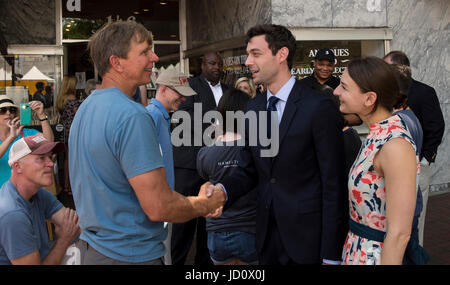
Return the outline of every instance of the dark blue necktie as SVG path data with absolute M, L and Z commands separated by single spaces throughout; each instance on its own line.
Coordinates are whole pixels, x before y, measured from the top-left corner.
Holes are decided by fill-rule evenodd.
M 268 138 L 271 138 L 271 123 L 272 119 L 271 112 L 273 111 L 277 111 L 276 104 L 279 100 L 280 99 L 274 96 L 271 96 L 268 101 L 267 112 L 268 110 L 267 121 L 267 130 Z

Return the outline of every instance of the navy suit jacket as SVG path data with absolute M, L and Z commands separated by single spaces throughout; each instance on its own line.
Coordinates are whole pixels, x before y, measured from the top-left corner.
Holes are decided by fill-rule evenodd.
M 408 94 L 408 105 L 420 121 L 423 131 L 423 144 L 421 152 L 421 158 L 425 157 L 430 163 L 435 161 L 438 147 L 441 143 L 445 128 L 445 124 L 443 116 L 435 89 L 425 84 L 413 79 Z
M 246 128 L 246 145 L 243 155 L 251 156 L 258 174 L 256 181 L 237 173 L 223 180 L 227 192 L 228 198 L 225 208 L 253 186 L 250 181 L 256 183 L 258 197 L 256 242 L 258 251 L 263 250 L 265 242 L 272 242 L 266 239 L 268 224 L 272 215 L 276 222 L 283 245 L 290 257 L 297 263 L 318 263 L 323 259 L 340 260 L 348 226 L 348 207 L 343 136 L 339 111 L 331 99 L 305 86 L 297 81 L 288 98 L 280 123 L 280 148 L 277 156 L 273 158 L 260 157 L 261 146 L 248 146 L 248 128 Z M 266 111 L 267 96 L 265 92 L 253 99 L 247 106 L 247 111 Z
M 192 89 L 197 92 L 197 95 L 186 97 L 186 99 L 180 106 L 178 110 L 182 110 L 188 112 L 191 118 L 191 146 L 187 146 L 173 147 L 174 167 L 192 169 L 196 170 L 196 163 L 198 151 L 200 150 L 201 146 L 194 146 L 194 137 L 196 136 L 202 138 L 204 130 L 211 124 L 205 123 L 202 124 L 201 134 L 200 132 L 195 133 L 193 125 L 194 121 L 194 103 L 202 103 L 202 121 L 205 113 L 211 110 L 215 110 L 217 107 L 213 93 L 206 79 L 202 74 L 200 76 L 188 79 L 189 84 Z M 230 88 L 227 84 L 221 83 L 223 94 Z

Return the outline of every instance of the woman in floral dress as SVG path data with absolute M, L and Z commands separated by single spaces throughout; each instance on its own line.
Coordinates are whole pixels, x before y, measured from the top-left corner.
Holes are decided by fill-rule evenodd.
M 388 64 L 379 58 L 369 57 L 351 61 L 342 76 L 341 83 L 333 93 L 340 99 L 340 111 L 344 113 L 357 113 L 369 129 L 369 133 L 349 173 L 350 230 L 347 236 L 342 255 L 343 264 L 401 264 L 410 237 L 414 210 L 416 202 L 417 183 L 416 179 L 419 165 L 415 151 L 416 147 L 405 125 L 397 115 L 392 116 L 392 108 L 397 100 L 399 89 L 393 73 Z

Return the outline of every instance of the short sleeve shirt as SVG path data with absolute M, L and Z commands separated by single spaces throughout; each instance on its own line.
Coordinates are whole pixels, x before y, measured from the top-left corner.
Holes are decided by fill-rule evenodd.
M 158 100 L 153 97 L 149 104 L 146 108 L 152 117 L 154 121 L 156 127 L 158 139 L 161 148 L 163 160 L 165 165 L 166 179 L 171 189 L 174 189 L 175 180 L 174 175 L 174 170 L 173 155 L 171 139 L 170 124 L 170 118 L 169 114 L 162 103 Z
M 163 240 L 168 236 L 162 222 L 154 222 L 149 219 L 142 209 L 135 193 L 128 180 L 136 176 L 164 166 L 157 138 L 157 134 L 153 120 L 144 107 L 140 104 L 135 102 L 118 88 L 109 88 L 94 91 L 80 106 L 72 124 L 69 139 L 69 171 L 74 201 L 80 220 L 79 224 L 82 230 L 81 238 L 102 254 L 113 259 L 126 262 L 143 262 L 155 259 L 164 255 L 165 251 Z
M 49 192 L 43 189 L 39 189 L 37 193 L 28 201 L 23 198 L 18 192 L 14 185 L 9 181 L 5 182 L 0 190 L 0 265 L 9 265 L 11 260 L 30 254 L 38 249 L 42 260 L 47 256 L 50 250 L 49 246 L 48 235 L 45 220 L 50 218 L 64 206 Z

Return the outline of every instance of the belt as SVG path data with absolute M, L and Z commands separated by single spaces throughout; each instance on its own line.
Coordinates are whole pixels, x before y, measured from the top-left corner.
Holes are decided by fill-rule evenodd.
M 411 237 L 408 242 L 404 255 L 405 259 L 408 261 L 408 264 L 419 265 L 424 265 L 428 262 L 429 258 L 428 254 L 420 244 L 416 240 Z M 384 242 L 385 237 L 386 233 L 382 231 L 374 229 L 362 224 L 356 222 L 349 218 L 349 227 L 351 232 L 361 237 L 371 240 L 379 242 Z

